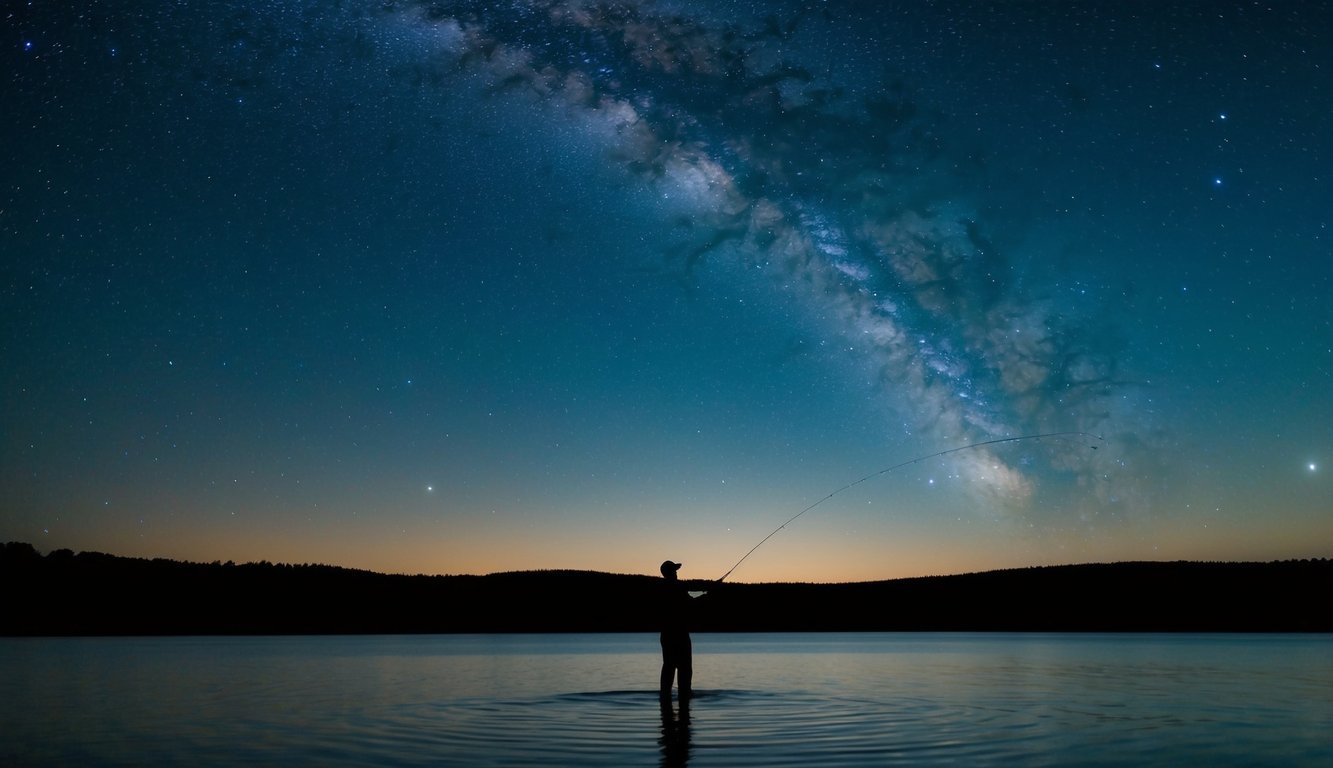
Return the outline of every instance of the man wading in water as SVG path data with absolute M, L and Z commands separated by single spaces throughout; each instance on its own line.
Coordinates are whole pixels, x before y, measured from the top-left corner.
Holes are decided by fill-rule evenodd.
M 669 700 L 674 677 L 678 685 L 679 697 L 683 702 L 691 696 L 692 668 L 692 648 L 689 629 L 690 596 L 684 583 L 680 582 L 676 576 L 681 564 L 667 560 L 659 567 L 666 582 L 662 588 L 660 603 L 661 632 L 660 637 L 663 656 L 660 683 L 660 696 Z

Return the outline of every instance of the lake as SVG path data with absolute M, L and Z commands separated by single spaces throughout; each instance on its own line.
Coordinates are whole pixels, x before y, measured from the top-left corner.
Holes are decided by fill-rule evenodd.
M 655 635 L 592 635 L 102 638 L 0 638 L 0 765 L 282 765 L 874 766 L 894 765 L 1133 766 L 1147 765 L 1274 766 L 1333 765 L 1333 636 L 1322 635 L 833 634 L 695 634 L 695 700 L 661 706 L 655 690 L 660 655 Z

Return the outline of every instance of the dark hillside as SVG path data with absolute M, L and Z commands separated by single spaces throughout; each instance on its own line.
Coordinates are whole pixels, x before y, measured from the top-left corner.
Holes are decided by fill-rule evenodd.
M 11 543 L 0 548 L 0 579 L 6 598 L 0 635 L 128 634 L 244 634 L 598 631 L 655 631 L 654 609 L 660 578 L 577 571 L 540 571 L 471 576 L 398 576 L 317 565 L 191 563 L 118 557 L 100 553 L 59 550 L 43 556 L 29 544 Z M 697 629 L 701 631 L 922 631 L 1333 631 L 1333 613 L 1324 597 L 1333 591 L 1333 563 L 1323 559 L 1266 563 L 1130 563 L 1033 568 L 964 575 L 849 584 L 698 584 L 710 594 L 698 602 Z

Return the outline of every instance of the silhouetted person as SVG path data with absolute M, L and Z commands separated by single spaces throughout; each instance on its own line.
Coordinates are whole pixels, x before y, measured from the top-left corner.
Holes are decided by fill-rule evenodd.
M 691 694 L 692 670 L 692 647 L 689 632 L 689 604 L 691 599 L 684 584 L 678 580 L 677 573 L 682 564 L 667 560 L 659 567 L 665 580 L 659 605 L 661 631 L 660 638 L 663 655 L 660 683 L 660 694 L 662 698 L 669 699 L 674 678 L 677 683 L 681 701 L 687 700 Z

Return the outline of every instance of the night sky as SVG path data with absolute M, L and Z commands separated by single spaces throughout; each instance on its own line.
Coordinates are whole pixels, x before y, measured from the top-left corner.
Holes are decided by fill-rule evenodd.
M 1333 556 L 1333 11 L 1321 2 L 594 2 L 590 0 L 90 3 L 6 2 L 0 32 L 0 542 L 190 560 L 315 562 L 401 573 L 477 573 L 550 567 L 652 574 L 666 557 L 684 562 L 683 578 L 717 578 L 781 522 L 850 482 L 916 457 L 981 441 L 1051 432 L 1090 433 L 986 445 L 911 464 L 841 491 L 766 542 L 730 579 L 842 581 L 1111 560 L 1261 560 Z

